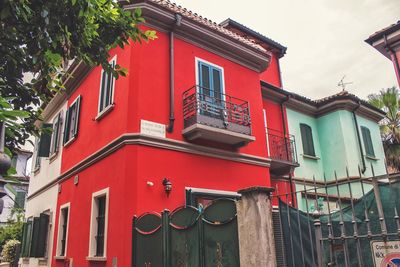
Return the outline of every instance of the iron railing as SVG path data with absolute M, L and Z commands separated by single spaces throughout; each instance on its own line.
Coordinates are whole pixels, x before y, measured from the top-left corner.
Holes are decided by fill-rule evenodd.
M 294 163 L 297 163 L 297 156 L 295 143 L 295 139 L 293 135 L 286 134 L 286 135 L 278 131 L 271 129 L 267 129 L 267 137 L 269 157 L 272 159 Z
M 183 105 L 184 127 L 186 128 L 197 123 L 228 130 L 244 134 L 251 135 L 251 129 L 250 108 L 248 102 L 222 93 L 215 96 L 216 92 L 210 90 L 206 88 L 196 85 L 187 90 L 183 94 Z
M 372 177 L 363 177 L 359 167 L 359 177 L 349 175 L 347 168 L 344 177 L 339 177 L 335 171 L 333 178 L 311 179 L 296 182 L 296 191 L 273 196 L 279 204 L 279 222 L 274 225 L 275 231 L 282 232 L 283 236 L 277 244 L 277 256 L 282 256 L 286 266 L 294 267 L 301 266 L 305 267 L 342 266 L 346 267 L 379 266 L 398 266 L 399 259 L 400 233 L 400 180 L 399 176 L 375 175 L 372 163 L 370 169 L 372 173 Z M 296 198 L 297 208 L 290 204 L 292 198 Z

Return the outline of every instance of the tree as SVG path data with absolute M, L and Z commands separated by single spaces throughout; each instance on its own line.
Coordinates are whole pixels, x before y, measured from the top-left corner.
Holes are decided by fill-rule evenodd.
M 396 171 L 400 171 L 400 99 L 399 90 L 395 87 L 390 87 L 392 88 L 383 89 L 377 94 L 368 95 L 369 103 L 387 113 L 385 117 L 381 122 L 380 125 L 381 134 L 386 157 L 387 163 L 389 167 Z
M 131 42 L 147 41 L 156 38 L 155 31 L 142 31 L 138 25 L 144 21 L 139 8 L 132 13 L 123 9 L 117 1 L 111 0 L 34 0 L 0 0 L 0 101 L 8 101 L 14 111 L 25 111 L 28 115 L 22 116 L 20 129 L 13 128 L 8 131 L 6 142 L 7 146 L 12 148 L 24 143 L 31 133 L 35 132 L 34 122 L 39 119 L 42 109 L 59 89 L 63 89 L 62 78 L 69 63 L 73 60 L 80 60 L 90 66 L 102 65 L 105 70 L 113 74 L 117 79 L 119 75 L 126 75 L 126 69 L 118 65 L 113 70 L 108 62 L 110 49 L 118 46 L 122 47 Z M 24 82 L 24 76 L 28 72 L 34 77 L 30 81 Z

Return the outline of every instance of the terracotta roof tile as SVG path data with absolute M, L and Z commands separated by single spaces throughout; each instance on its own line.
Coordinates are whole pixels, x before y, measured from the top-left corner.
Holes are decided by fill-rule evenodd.
M 265 49 L 260 45 L 257 44 L 251 40 L 243 37 L 231 31 L 208 19 L 181 6 L 167 0 L 150 0 L 150 1 L 179 14 L 186 18 L 190 19 L 204 25 L 211 29 L 212 29 L 229 37 L 245 44 L 266 54 L 270 54 L 270 52 Z

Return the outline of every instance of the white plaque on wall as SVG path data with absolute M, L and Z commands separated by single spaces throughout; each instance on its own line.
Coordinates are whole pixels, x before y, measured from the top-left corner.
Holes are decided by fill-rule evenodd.
M 141 120 L 140 131 L 141 134 L 144 134 L 159 137 L 165 138 L 166 136 L 166 126 L 163 124 L 153 122 L 145 120 Z

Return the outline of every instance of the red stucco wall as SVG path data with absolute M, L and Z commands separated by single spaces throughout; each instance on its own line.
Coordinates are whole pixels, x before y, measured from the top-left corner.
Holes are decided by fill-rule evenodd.
M 129 145 L 121 148 L 110 155 L 79 173 L 79 184 L 74 186 L 72 176 L 62 182 L 57 207 L 55 233 L 58 232 L 59 206 L 71 201 L 70 218 L 68 242 L 67 258 L 73 258 L 74 266 L 111 266 L 113 257 L 118 257 L 118 266 L 129 266 L 131 259 L 131 226 L 132 216 L 147 211 L 160 211 L 166 208 L 172 210 L 185 203 L 185 187 L 190 187 L 234 191 L 251 186 L 271 186 L 268 168 L 226 160 L 140 145 Z M 117 63 L 129 69 L 128 77 L 117 79 L 115 89 L 115 108 L 98 122 L 93 120 L 97 115 L 101 68 L 94 68 L 68 101 L 70 105 L 78 95 L 82 96 L 79 131 L 77 138 L 63 151 L 62 162 L 62 172 L 66 171 L 113 140 L 125 133 L 136 133 L 140 131 L 140 118 L 168 125 L 169 109 L 169 57 L 168 36 L 158 31 L 158 39 L 148 44 L 130 46 L 112 51 L 112 55 L 117 55 Z M 250 104 L 253 135 L 257 140 L 242 148 L 238 152 L 263 157 L 267 157 L 266 142 L 263 115 L 263 103 L 260 86 L 260 74 L 245 67 L 181 40 L 175 39 L 175 128 L 173 133 L 167 133 L 167 138 L 183 141 L 182 131 L 183 127 L 182 93 L 196 83 L 195 62 L 196 57 L 220 66 L 224 69 L 225 92 L 235 97 L 247 100 Z M 108 187 L 110 191 L 107 254 L 107 262 L 90 264 L 87 260 L 92 193 Z M 161 181 L 166 177 L 173 183 L 173 189 L 168 199 L 165 194 Z M 281 120 L 276 111 L 276 107 L 271 104 L 271 120 Z M 279 81 L 279 77 L 275 76 L 277 72 L 272 71 L 267 74 L 262 74 L 272 80 Z M 63 266 L 63 262 L 53 261 L 54 266 Z M 147 186 L 148 181 L 153 182 L 154 186 Z M 58 244 L 56 233 L 54 243 Z

